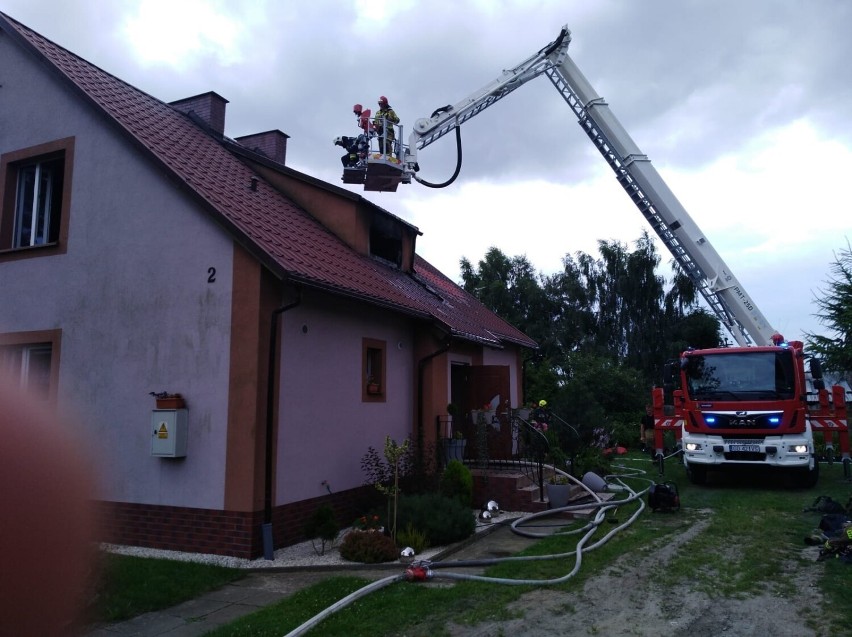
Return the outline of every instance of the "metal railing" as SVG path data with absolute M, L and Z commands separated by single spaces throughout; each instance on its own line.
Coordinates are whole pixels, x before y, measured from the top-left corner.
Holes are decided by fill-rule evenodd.
M 577 429 L 549 411 L 547 428 L 556 434 L 548 436 L 542 426 L 534 424 L 527 409 L 509 409 L 500 413 L 488 412 L 488 418 L 496 418 L 497 422 L 489 422 L 484 418 L 476 422 L 467 414 L 463 417 L 438 416 L 436 420 L 436 437 L 438 444 L 440 466 L 445 466 L 452 459 L 458 460 L 472 467 L 496 471 L 515 471 L 522 474 L 538 489 L 540 500 L 544 500 L 545 482 L 550 477 L 548 467 L 553 466 L 573 474 L 575 451 L 580 438 Z M 573 441 L 567 452 L 552 445 L 554 439 Z

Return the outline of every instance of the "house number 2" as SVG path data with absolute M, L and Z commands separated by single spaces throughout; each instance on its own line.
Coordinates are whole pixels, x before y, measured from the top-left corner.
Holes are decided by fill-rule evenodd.
M 216 281 L 216 268 L 214 267 L 209 267 L 207 271 L 208 273 L 208 280 L 207 278 L 208 283 L 212 283 Z

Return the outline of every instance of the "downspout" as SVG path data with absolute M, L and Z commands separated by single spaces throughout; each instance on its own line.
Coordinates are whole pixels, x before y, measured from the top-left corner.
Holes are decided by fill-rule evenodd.
M 419 462 L 422 466 L 423 460 L 423 438 L 424 434 L 423 407 L 423 390 L 425 370 L 426 364 L 434 358 L 448 351 L 450 347 L 450 339 L 448 338 L 442 347 L 420 359 L 418 363 L 418 373 L 417 406 L 418 411 L 417 422 L 417 446 L 419 458 Z
M 301 302 L 301 289 L 297 287 L 297 297 L 295 301 L 275 309 L 272 313 L 271 318 L 268 370 L 268 378 L 266 410 L 265 457 L 264 504 L 264 521 L 262 525 L 262 534 L 264 558 L 268 560 L 274 560 L 274 547 L 272 527 L 272 487 L 274 454 L 272 445 L 274 430 L 274 413 L 276 378 L 276 357 L 279 316 L 285 312 L 298 306 Z

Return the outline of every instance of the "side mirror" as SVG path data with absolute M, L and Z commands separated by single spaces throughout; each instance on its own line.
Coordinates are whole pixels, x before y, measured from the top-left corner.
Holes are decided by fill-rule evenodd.
M 809 367 L 814 387 L 817 391 L 825 389 L 825 383 L 822 377 L 821 363 L 818 359 L 812 358 L 809 361 Z
M 816 380 L 821 380 L 823 375 L 821 368 L 821 364 L 819 360 L 815 358 L 811 358 L 809 362 L 810 371 L 813 379 Z

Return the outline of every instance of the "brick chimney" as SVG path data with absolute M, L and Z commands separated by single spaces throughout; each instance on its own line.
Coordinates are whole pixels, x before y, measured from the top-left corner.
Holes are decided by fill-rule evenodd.
M 227 100 L 213 91 L 171 102 L 171 106 L 188 115 L 193 114 L 218 134 L 224 135 L 225 115 Z
M 261 153 L 279 164 L 285 164 L 286 154 L 287 140 L 289 136 L 279 130 L 275 129 L 266 132 L 243 136 L 236 138 L 237 142 L 244 147 L 255 152 Z

